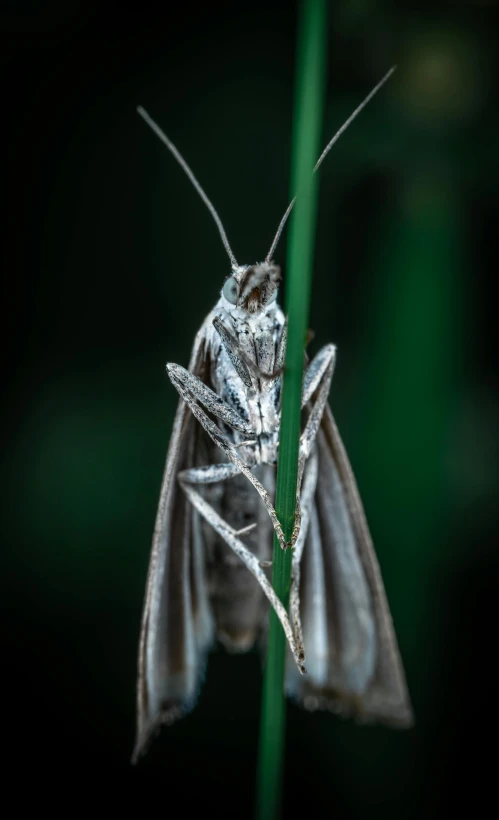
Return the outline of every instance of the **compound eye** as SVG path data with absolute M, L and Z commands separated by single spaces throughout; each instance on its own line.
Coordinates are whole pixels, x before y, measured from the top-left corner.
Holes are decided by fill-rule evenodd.
M 237 282 L 234 277 L 230 277 L 225 283 L 223 287 L 222 294 L 227 301 L 232 304 L 236 306 L 238 300 L 239 294 L 239 287 Z
M 267 304 L 271 304 L 271 303 L 276 301 L 278 293 L 277 287 L 273 294 L 268 301 Z

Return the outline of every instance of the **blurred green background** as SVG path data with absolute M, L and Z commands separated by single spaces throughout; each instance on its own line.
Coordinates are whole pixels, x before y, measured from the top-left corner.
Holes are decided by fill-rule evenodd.
M 166 360 L 186 365 L 195 332 L 217 298 L 229 265 L 214 223 L 177 165 L 134 111 L 141 103 L 183 152 L 218 209 L 238 261 L 250 263 L 264 258 L 288 199 L 296 24 L 294 4 L 254 3 L 164 8 L 104 4 L 10 3 L 2 8 L 4 134 L 9 136 L 3 315 L 8 334 L 6 433 L 3 457 L 3 627 L 9 698 L 6 718 L 15 724 L 9 759 L 33 779 L 49 770 L 55 794 L 74 775 L 88 796 L 95 785 L 110 787 L 116 808 L 135 791 L 146 807 L 160 798 L 165 809 L 179 798 L 187 814 L 215 807 L 219 815 L 252 816 L 261 675 L 258 654 L 232 658 L 215 649 L 197 709 L 161 736 L 140 769 L 128 766 L 134 737 L 137 642 L 152 530 L 176 397 L 164 371 Z M 330 716 L 288 708 L 284 817 L 301 810 L 336 818 L 446 816 L 455 801 L 472 800 L 476 810 L 490 793 L 495 775 L 487 744 L 497 742 L 495 655 L 498 593 L 497 514 L 497 303 L 493 297 L 497 255 L 498 103 L 497 10 L 493 3 L 393 3 L 360 0 L 330 3 L 328 83 L 324 143 L 394 62 L 400 67 L 394 77 L 345 134 L 323 166 L 310 325 L 316 333 L 311 352 L 330 341 L 338 344 L 338 361 L 330 400 L 357 475 L 390 601 L 418 724 L 409 733 L 358 727 Z M 275 257 L 287 271 L 283 240 Z

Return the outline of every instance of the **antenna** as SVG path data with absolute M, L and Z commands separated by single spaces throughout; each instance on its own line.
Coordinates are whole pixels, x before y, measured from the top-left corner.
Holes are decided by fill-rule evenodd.
M 313 174 L 318 169 L 333 146 L 351 123 L 396 70 L 396 66 L 393 66 L 367 96 L 339 129 L 324 149 L 313 169 Z M 287 220 L 296 200 L 296 195 L 295 195 L 285 212 L 282 218 L 270 249 L 266 257 L 265 261 L 270 263 L 281 235 Z
M 137 112 L 152 129 L 173 155 L 188 177 L 196 190 L 206 205 L 214 220 L 218 228 L 223 244 L 231 262 L 232 268 L 237 268 L 238 265 L 229 243 L 219 215 L 190 168 L 176 147 L 168 138 L 156 123 L 142 107 L 138 105 Z

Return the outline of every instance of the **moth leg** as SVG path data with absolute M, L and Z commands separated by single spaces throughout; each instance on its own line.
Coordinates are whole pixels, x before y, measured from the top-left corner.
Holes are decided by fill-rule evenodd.
M 179 482 L 184 490 L 186 484 L 198 485 L 214 483 L 229 479 L 241 472 L 238 466 L 232 463 L 228 462 L 224 463 L 187 469 L 180 472 L 178 477 Z M 238 536 L 246 535 L 254 529 L 258 524 L 253 523 L 239 530 L 231 529 L 233 535 Z
M 325 374 L 327 368 L 333 361 L 333 369 L 335 364 L 336 350 L 334 345 L 330 344 L 322 348 L 311 361 L 306 369 L 303 381 L 302 394 L 302 408 L 306 405 L 311 398 Z
M 170 378 L 180 395 L 213 441 L 222 451 L 231 462 L 239 467 L 240 472 L 245 475 L 255 488 L 265 504 L 280 544 L 283 549 L 287 549 L 289 545 L 287 543 L 280 523 L 268 492 L 238 455 L 233 444 L 229 440 L 198 405 L 191 395 L 189 391 L 173 372 L 169 371 Z
M 235 464 L 228 462 L 224 463 L 186 469 L 180 472 L 178 476 L 180 483 L 199 484 L 210 484 L 229 479 L 240 473 L 239 467 Z
M 301 524 L 293 552 L 290 594 L 290 610 L 296 644 L 299 649 L 303 647 L 303 639 L 300 612 L 300 600 L 299 596 L 301 560 L 309 526 L 316 490 L 318 471 L 318 458 L 317 449 L 314 448 L 306 465 L 301 503 Z
M 186 482 L 183 482 L 179 474 L 179 479 L 183 490 L 191 503 L 200 514 L 206 520 L 243 562 L 257 580 L 281 622 L 292 653 L 300 672 L 305 673 L 303 646 L 297 646 L 288 615 L 285 609 L 262 570 L 258 559 L 237 537 L 232 529 L 201 496 L 196 490 Z
M 269 373 L 264 372 L 242 349 L 235 335 L 225 326 L 220 317 L 216 316 L 213 321 L 213 325 L 217 331 L 224 347 L 228 355 L 238 374 L 247 388 L 254 393 L 255 388 L 252 382 L 250 372 L 255 378 L 270 381 L 274 381 L 282 372 L 283 367 L 281 362 L 273 372 Z
M 288 317 L 286 316 L 282 329 L 280 338 L 277 347 L 275 364 L 277 369 L 281 370 L 284 365 L 287 340 L 288 332 Z
M 300 499 L 302 482 L 305 465 L 318 432 L 329 393 L 334 370 L 336 349 L 334 345 L 327 345 L 316 355 L 308 367 L 304 378 L 302 396 L 302 407 L 309 401 L 318 388 L 318 394 L 312 407 L 304 430 L 301 435 L 300 441 L 298 471 L 297 498 L 295 520 L 290 546 L 295 546 L 300 531 L 301 511 Z
M 228 330 L 219 317 L 215 317 L 213 321 L 213 325 L 218 333 L 231 362 L 242 381 L 245 386 L 252 395 L 256 392 L 247 366 L 241 355 L 240 347 L 234 335 Z
M 314 404 L 313 404 L 304 430 L 300 438 L 299 471 L 300 482 L 303 475 L 303 466 L 310 453 L 311 447 L 316 438 L 330 390 L 335 364 L 335 349 L 334 345 L 328 345 L 320 351 L 311 363 L 309 369 L 318 361 L 311 378 L 309 378 L 307 391 L 310 395 L 304 397 L 307 402 L 319 386 L 319 391 Z
M 253 435 L 254 432 L 250 424 L 243 418 L 228 404 L 210 388 L 206 385 L 196 376 L 177 364 L 169 363 L 166 367 L 171 380 L 176 380 L 197 400 L 206 407 L 208 411 L 236 430 L 248 435 Z

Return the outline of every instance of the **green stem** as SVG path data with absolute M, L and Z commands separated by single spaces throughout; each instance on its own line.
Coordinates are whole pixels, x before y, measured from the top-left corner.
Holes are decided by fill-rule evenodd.
M 289 323 L 284 376 L 276 498 L 276 510 L 287 540 L 291 538 L 295 515 L 304 349 L 309 310 L 318 187 L 318 178 L 312 171 L 319 152 L 325 77 L 326 17 L 324 0 L 304 0 L 300 8 L 293 136 L 291 197 L 299 193 L 290 219 L 285 308 Z M 257 814 L 260 820 L 275 820 L 279 811 L 285 726 L 284 680 L 286 645 L 283 629 L 275 613 L 271 610 L 267 661 L 263 689 L 258 770 Z M 288 607 L 292 555 L 290 550 L 284 552 L 274 538 L 273 559 L 273 586 L 284 605 Z

